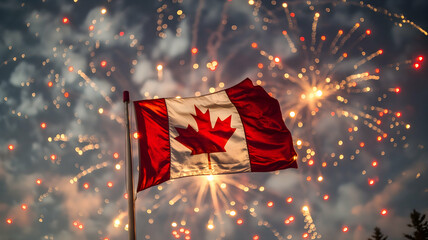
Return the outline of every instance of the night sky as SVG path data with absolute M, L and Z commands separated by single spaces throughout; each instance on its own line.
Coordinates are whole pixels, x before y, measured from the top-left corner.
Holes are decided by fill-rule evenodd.
M 250 173 L 216 176 L 189 177 L 167 182 L 138 193 L 136 203 L 137 239 L 368 239 L 377 225 L 390 240 L 403 239 L 403 233 L 411 233 L 409 213 L 414 209 L 428 215 L 427 147 L 428 143 L 428 89 L 426 60 L 428 47 L 427 0 L 341 1 L 315 1 L 175 0 L 132 1 L 126 0 L 2 0 L 0 7 L 0 240 L 39 239 L 79 240 L 92 239 L 127 239 L 127 205 L 125 179 L 125 134 L 122 91 L 129 90 L 132 100 L 174 97 L 195 97 L 229 88 L 248 77 L 279 101 L 285 122 L 293 137 L 299 168 L 267 173 Z M 137 135 L 133 135 L 134 180 L 138 177 Z M 131 132 L 136 134 L 135 115 L 131 110 Z

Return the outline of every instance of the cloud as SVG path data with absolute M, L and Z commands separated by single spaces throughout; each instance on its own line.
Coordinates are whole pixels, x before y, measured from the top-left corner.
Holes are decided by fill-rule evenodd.
M 178 91 L 179 84 L 174 80 L 172 74 L 170 70 L 163 68 L 162 73 L 161 79 L 156 79 L 150 78 L 144 81 L 143 85 L 144 86 L 140 88 L 140 94 L 147 97 L 150 96 L 152 97 L 157 96 L 162 98 L 167 97 L 174 97 L 177 95 Z M 149 95 L 145 94 L 147 93 L 151 95 Z M 145 67 L 144 65 L 143 68 Z
M 6 44 L 5 45 L 5 47 L 14 46 L 22 46 L 23 42 L 23 36 L 21 32 L 16 30 L 6 30 L 5 30 L 3 35 L 2 33 L 2 43 Z M 6 49 L 1 49 L 0 51 L 2 51 Z
M 41 94 L 40 94 L 32 98 L 27 97 L 29 96 L 22 96 L 21 94 L 21 103 L 17 109 L 17 111 L 22 113 L 28 116 L 34 116 L 44 109 L 45 103 Z
M 190 41 L 190 29 L 189 24 L 187 20 L 183 20 L 179 25 L 179 27 L 177 27 L 181 29 L 181 36 L 176 36 L 175 33 L 168 29 L 165 32 L 167 37 L 159 40 L 154 48 L 152 55 L 153 59 L 158 59 L 165 58 L 169 59 L 177 57 L 187 51 L 189 51 Z
M 20 87 L 27 82 L 33 78 L 36 72 L 36 67 L 32 64 L 31 64 L 24 61 L 18 64 L 12 73 L 9 81 L 12 85 L 16 87 Z
M 148 58 L 143 55 L 144 56 L 139 57 L 137 65 L 135 67 L 135 72 L 132 76 L 132 80 L 138 85 L 140 85 L 144 83 L 147 79 L 156 77 L 155 68 L 153 64 Z
M 300 173 L 296 170 L 288 169 L 283 173 L 276 175 L 271 176 L 267 181 L 266 184 L 266 188 L 270 189 L 270 190 L 279 192 L 284 193 L 288 193 L 290 192 L 299 184 L 301 177 Z
M 101 14 L 102 7 L 95 7 L 88 13 L 84 22 L 81 26 L 81 31 L 92 35 L 94 40 L 98 41 L 103 42 L 107 41 L 109 44 L 122 43 L 117 41 L 112 41 L 115 37 L 126 24 L 127 20 L 127 14 L 131 14 L 127 10 L 121 11 L 109 11 L 105 14 Z M 92 31 L 89 30 L 90 25 L 94 27 Z M 134 36 L 137 33 L 133 32 Z

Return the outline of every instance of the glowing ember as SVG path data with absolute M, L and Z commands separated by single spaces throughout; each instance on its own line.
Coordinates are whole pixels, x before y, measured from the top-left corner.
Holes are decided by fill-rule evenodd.
M 413 66 L 415 69 L 419 69 L 421 65 L 418 63 L 414 63 Z
M 136 139 L 138 139 L 140 135 L 138 132 L 134 132 L 133 134 L 133 138 Z

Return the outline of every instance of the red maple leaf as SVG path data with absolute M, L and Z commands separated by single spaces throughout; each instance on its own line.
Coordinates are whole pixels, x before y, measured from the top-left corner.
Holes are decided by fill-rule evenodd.
M 209 109 L 203 114 L 195 105 L 196 115 L 192 115 L 196 121 L 198 128 L 198 132 L 193 129 L 189 124 L 186 129 L 180 128 L 175 128 L 179 134 L 175 139 L 181 143 L 192 151 L 191 155 L 206 153 L 208 154 L 208 159 L 209 169 L 211 169 L 210 153 L 217 152 L 226 152 L 224 147 L 229 139 L 233 134 L 237 128 L 231 128 L 231 115 L 224 120 L 220 120 L 220 118 L 217 118 L 214 128 L 212 127 L 210 119 L 210 114 Z

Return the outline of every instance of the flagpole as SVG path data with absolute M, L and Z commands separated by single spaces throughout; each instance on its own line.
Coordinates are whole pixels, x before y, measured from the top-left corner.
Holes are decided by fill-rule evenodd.
M 128 105 L 130 101 L 129 95 L 129 91 L 123 91 L 123 100 L 125 109 L 126 129 L 126 150 L 127 182 L 128 204 L 128 211 L 129 221 L 128 226 L 129 240 L 136 240 L 135 223 L 135 214 L 134 197 L 133 176 L 132 165 L 131 152 L 130 133 L 129 116 Z

